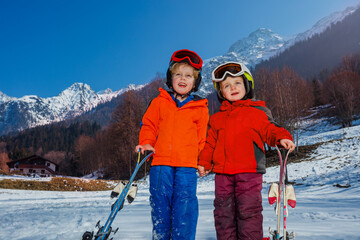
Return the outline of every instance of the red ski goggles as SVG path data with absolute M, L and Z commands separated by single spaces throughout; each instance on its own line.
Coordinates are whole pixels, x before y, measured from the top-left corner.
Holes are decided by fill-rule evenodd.
M 179 50 L 173 53 L 172 58 L 171 56 L 170 64 L 173 62 L 181 62 L 186 61 L 193 67 L 198 70 L 202 68 L 203 61 L 202 60 L 199 55 L 192 51 L 185 49 L 181 50 Z

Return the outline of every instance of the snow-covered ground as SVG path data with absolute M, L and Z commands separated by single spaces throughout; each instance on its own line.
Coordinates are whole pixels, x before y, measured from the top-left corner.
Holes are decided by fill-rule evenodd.
M 300 145 L 326 141 L 306 161 L 288 164 L 289 180 L 295 182 L 295 189 L 297 197 L 297 206 L 293 209 L 289 208 L 289 215 L 287 219 L 287 230 L 296 232 L 296 239 L 321 240 L 360 239 L 360 126 L 355 126 L 347 129 L 323 128 L 323 123 L 319 123 L 312 131 L 302 132 Z M 99 219 L 105 224 L 111 206 L 110 191 L 102 192 L 55 192 L 0 189 L 0 239 L 24 240 L 73 239 L 80 239 L 85 231 L 93 230 L 96 223 Z M 150 215 L 148 180 L 140 181 L 138 194 L 134 202 L 130 205 L 126 205 L 118 214 L 113 224 L 114 227 L 120 227 L 113 239 L 151 239 L 151 231 L 152 227 Z M 213 216 L 214 182 L 214 175 L 210 175 L 204 178 L 199 178 L 198 185 L 198 195 L 200 211 L 196 239 L 203 240 L 216 240 Z M 268 227 L 276 228 L 276 218 L 273 207 L 267 203 L 267 193 L 270 183 L 278 180 L 279 172 L 279 167 L 270 167 L 264 177 L 263 194 L 264 236 L 267 236 Z M 0 175 L 0 179 L 6 177 Z

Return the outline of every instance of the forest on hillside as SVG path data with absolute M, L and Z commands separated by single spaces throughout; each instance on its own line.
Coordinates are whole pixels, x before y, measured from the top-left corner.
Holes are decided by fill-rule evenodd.
M 87 120 L 83 122 L 58 123 L 25 130 L 16 135 L 12 135 L 0 137 L 0 168 L 6 172 L 6 162 L 35 154 L 56 162 L 60 167 L 60 174 L 75 176 L 81 176 L 101 171 L 105 179 L 127 179 L 135 168 L 136 156 L 134 149 L 138 142 L 141 119 L 151 100 L 157 96 L 159 87 L 164 87 L 165 79 L 157 76 L 153 81 L 140 90 L 130 90 L 122 94 L 115 109 L 112 113 L 110 123 L 101 128 L 98 123 Z M 315 77 L 308 82 L 292 68 L 285 66 L 281 69 L 257 68 L 254 75 L 256 99 L 264 100 L 272 112 L 275 121 L 295 135 L 301 126 L 301 119 L 309 114 L 308 110 L 317 106 L 327 106 L 323 112 L 327 118 L 344 127 L 352 126 L 353 120 L 360 116 L 360 96 L 357 92 L 360 87 L 360 55 L 343 56 L 341 65 L 336 67 L 323 79 Z M 210 115 L 216 112 L 220 106 L 215 93 L 208 95 Z M 149 171 L 149 164 L 145 164 L 137 177 L 143 177 Z
M 345 55 L 356 54 L 360 54 L 360 32 L 359 28 L 360 16 L 360 8 L 348 16 L 342 21 L 332 24 L 323 32 L 314 34 L 311 38 L 305 39 L 297 42 L 292 46 L 267 60 L 262 62 L 255 67 L 258 68 L 268 68 L 272 69 L 284 66 L 290 67 L 303 77 L 307 79 L 319 74 L 319 70 L 323 69 L 323 73 L 328 72 L 338 65 L 340 59 Z M 320 75 L 321 81 L 325 81 L 326 75 Z

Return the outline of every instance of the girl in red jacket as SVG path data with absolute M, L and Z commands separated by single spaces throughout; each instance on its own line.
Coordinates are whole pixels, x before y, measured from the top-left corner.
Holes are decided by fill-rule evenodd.
M 204 176 L 212 169 L 215 174 L 215 192 L 214 209 L 215 226 L 218 240 L 229 240 L 244 239 L 259 240 L 263 239 L 262 220 L 262 176 L 265 172 L 265 163 L 264 142 L 271 146 L 280 145 L 292 151 L 295 147 L 291 136 L 288 131 L 274 124 L 270 112 L 263 101 L 254 100 L 254 83 L 251 73 L 244 64 L 236 62 L 228 62 L 217 67 L 212 73 L 212 80 L 221 104 L 220 111 L 210 117 L 208 133 L 205 146 L 199 157 L 198 168 L 200 176 Z
M 150 204 L 152 209 L 151 213 L 153 225 L 153 239 L 160 240 L 178 240 L 182 239 L 195 240 L 198 212 L 198 201 L 196 196 L 197 180 L 197 163 L 199 154 L 205 144 L 207 125 L 209 117 L 207 105 L 207 100 L 191 94 L 197 91 L 201 80 L 202 59 L 195 53 L 186 49 L 177 51 L 172 55 L 167 75 L 167 84 L 170 89 L 169 93 L 161 88 L 159 96 L 153 99 L 142 119 L 142 126 L 139 138 L 139 143 L 135 152 L 149 150 L 154 152 L 150 174 Z

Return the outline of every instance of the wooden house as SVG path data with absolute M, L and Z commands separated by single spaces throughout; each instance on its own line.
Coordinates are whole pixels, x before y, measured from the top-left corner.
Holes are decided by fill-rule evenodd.
M 49 160 L 36 155 L 33 155 L 22 159 L 12 161 L 7 163 L 8 164 L 10 173 L 15 171 L 21 174 L 28 175 L 38 175 L 43 177 L 55 175 L 58 170 L 58 164 L 55 163 Z

